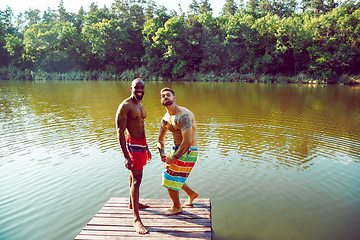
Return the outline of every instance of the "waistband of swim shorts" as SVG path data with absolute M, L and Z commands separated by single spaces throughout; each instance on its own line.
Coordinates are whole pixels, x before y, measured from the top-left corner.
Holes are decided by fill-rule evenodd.
M 146 137 L 142 138 L 137 138 L 130 136 L 132 135 L 127 135 L 126 138 L 126 142 L 132 145 L 134 144 L 135 145 L 139 145 L 146 146 Z
M 189 151 L 196 150 L 198 150 L 198 147 L 196 146 L 191 146 L 189 149 Z M 173 148 L 172 149 L 176 151 L 179 149 L 179 146 L 173 146 Z

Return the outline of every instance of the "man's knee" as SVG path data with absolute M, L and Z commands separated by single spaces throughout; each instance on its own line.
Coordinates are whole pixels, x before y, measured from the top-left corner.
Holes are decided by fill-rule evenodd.
M 142 178 L 142 171 L 138 170 L 134 170 L 133 172 L 132 170 L 132 184 L 136 187 L 140 186 Z
M 134 178 L 132 183 L 135 187 L 139 187 L 141 183 L 141 178 Z

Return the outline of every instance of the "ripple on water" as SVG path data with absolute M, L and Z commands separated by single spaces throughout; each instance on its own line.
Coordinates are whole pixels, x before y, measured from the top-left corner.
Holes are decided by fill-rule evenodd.
M 294 128 L 268 125 L 236 124 L 229 124 L 215 123 L 213 124 L 198 124 L 199 132 L 206 132 L 199 137 L 200 145 L 205 145 L 211 152 L 218 151 L 224 161 L 237 161 L 241 164 L 247 165 L 255 167 L 262 165 L 270 167 L 275 167 L 276 169 L 287 168 L 305 169 L 312 165 L 315 158 L 319 156 L 325 156 L 335 161 L 347 164 L 354 159 L 355 148 L 360 147 L 358 143 L 349 138 L 331 136 L 321 133 L 315 133 L 307 130 L 306 126 L 296 125 Z M 226 137 L 222 136 L 226 132 Z
M 283 239 L 287 236 L 291 239 L 328 239 L 328 231 L 339 239 L 352 230 L 358 220 L 360 192 L 357 175 L 360 144 L 355 127 L 344 128 L 342 122 L 331 124 L 316 110 L 303 103 L 296 107 L 283 105 L 283 101 L 275 97 L 276 103 L 261 98 L 267 94 L 262 90 L 256 93 L 242 89 L 243 97 L 234 92 L 229 94 L 238 108 L 224 106 L 225 99 L 220 100 L 206 92 L 198 107 L 190 105 L 196 116 L 198 125 L 199 159 L 188 181 L 189 185 L 200 192 L 201 197 L 211 197 L 213 209 L 213 227 L 217 235 L 236 238 Z M 119 100 L 95 95 L 102 91 L 95 91 L 89 100 L 87 86 L 98 83 L 69 83 L 69 90 L 62 93 L 65 97 L 46 95 L 46 91 L 33 93 L 36 99 L 15 93 L 9 101 L 0 102 L 0 128 L 1 132 L 0 151 L 0 239 L 72 239 L 96 213 L 109 198 L 115 196 L 128 197 L 128 171 L 124 168 L 122 155 L 117 142 L 113 116 Z M 163 107 L 144 102 L 148 115 L 146 122 L 147 139 L 153 154 L 153 161 L 145 168 L 141 194 L 146 197 L 168 197 L 166 191 L 160 186 L 162 165 L 158 157 L 156 148 L 158 124 L 164 111 Z M 166 152 L 171 148 L 172 139 L 169 133 L 166 139 Z M 179 99 L 186 100 L 179 91 Z M 56 86 L 68 86 L 65 82 Z M 307 97 L 318 98 L 310 93 Z M 191 94 L 195 99 L 200 94 Z M 6 94 L 0 87 L 0 94 Z

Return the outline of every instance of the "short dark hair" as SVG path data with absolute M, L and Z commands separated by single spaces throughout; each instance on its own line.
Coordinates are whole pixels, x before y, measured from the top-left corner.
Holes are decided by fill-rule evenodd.
M 163 88 L 160 92 L 161 95 L 164 91 L 170 91 L 174 97 L 175 95 L 175 94 L 173 90 L 169 88 Z
M 133 80 L 131 86 L 135 85 L 136 83 L 141 82 L 143 85 L 144 83 L 141 78 L 137 78 Z

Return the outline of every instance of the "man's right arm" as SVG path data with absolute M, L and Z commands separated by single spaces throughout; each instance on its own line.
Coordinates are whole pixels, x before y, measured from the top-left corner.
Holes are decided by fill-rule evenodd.
M 164 150 L 165 146 L 164 141 L 167 131 L 167 130 L 166 126 L 164 122 L 165 120 L 162 119 L 160 125 L 160 129 L 159 133 L 157 146 L 161 157 L 161 159 L 164 163 L 166 160 L 166 156 Z
M 124 156 L 125 166 L 126 168 L 131 169 L 131 159 L 127 151 L 125 137 L 124 132 L 126 128 L 127 124 L 128 113 L 129 111 L 126 105 L 122 103 L 119 107 L 116 114 L 116 119 L 115 119 L 117 135 L 119 144 L 122 150 Z

